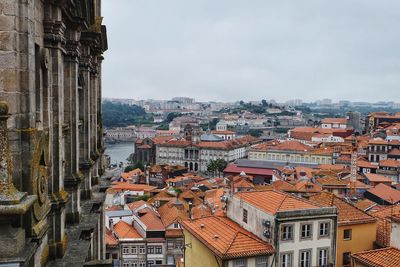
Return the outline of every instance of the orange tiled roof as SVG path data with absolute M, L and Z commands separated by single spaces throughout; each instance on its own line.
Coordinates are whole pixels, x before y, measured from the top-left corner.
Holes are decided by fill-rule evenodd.
M 128 208 L 132 211 L 133 211 L 138 208 L 147 203 L 143 200 L 139 200 L 141 201 L 137 201 L 127 204 Z
M 125 239 L 138 238 L 142 238 L 142 236 L 137 232 L 135 228 L 124 221 L 121 220 L 113 226 L 113 230 L 116 235 L 118 239 Z
M 321 121 L 324 124 L 345 124 L 347 123 L 347 119 L 345 118 L 326 118 Z
M 317 204 L 295 196 L 289 194 L 274 190 L 264 190 L 266 191 L 243 192 L 238 192 L 233 196 L 243 200 L 254 206 L 258 207 L 268 213 L 273 215 L 280 211 L 285 211 L 307 209 L 314 209 L 322 207 Z
M 140 220 L 146 225 L 147 229 L 147 230 L 154 231 L 164 231 L 165 229 L 164 225 L 161 220 L 158 214 L 149 208 L 145 208 L 139 211 L 141 213 L 145 213 L 144 215 L 140 216 Z
M 164 225 L 167 227 L 176 221 L 180 221 L 179 220 L 188 218 L 187 214 L 183 211 L 178 209 L 177 207 L 172 204 L 174 200 L 171 200 L 171 201 L 165 204 L 158 208 L 158 210 L 157 210 Z
M 400 156 L 400 150 L 396 148 L 394 149 L 393 149 L 387 154 L 389 155 L 396 156 Z
M 368 144 L 377 145 L 387 145 L 388 143 L 389 142 L 380 138 L 375 138 L 377 139 L 373 139 L 369 140 Z
M 357 163 L 357 167 L 366 168 L 377 169 L 378 167 L 379 166 L 375 165 L 368 161 L 364 160 L 358 160 Z
M 211 209 L 207 206 L 203 204 L 200 204 L 192 208 L 191 213 L 192 219 L 196 219 L 208 216 L 212 214 L 212 213 Z
M 316 182 L 320 184 L 324 187 L 334 186 L 335 187 L 346 187 L 348 183 L 348 182 L 336 177 L 331 176 L 327 176 L 325 177 L 324 177 L 316 179 Z
M 369 189 L 368 192 L 384 200 L 389 203 L 394 204 L 399 203 L 400 201 L 400 191 L 392 188 L 392 187 L 389 186 L 382 183 L 379 183 L 378 185 L 373 188 Z
M 367 176 L 366 177 L 370 182 L 381 183 L 392 183 L 393 181 L 392 179 L 386 176 L 378 174 L 372 173 L 367 173 L 363 175 Z
M 385 159 L 387 160 L 382 160 L 379 162 L 379 166 L 386 167 L 400 168 L 400 161 L 392 159 Z
M 366 211 L 372 207 L 376 206 L 378 204 L 368 199 L 364 199 L 360 201 L 358 201 L 355 205 L 356 207 L 364 211 Z
M 274 188 L 276 190 L 288 192 L 295 192 L 296 190 L 296 188 L 291 184 L 290 183 L 283 180 L 277 180 L 272 183 L 272 188 Z
M 181 229 L 166 229 L 165 233 L 165 237 L 168 238 L 176 238 L 183 237 L 183 230 Z
M 254 188 L 254 185 L 246 180 L 244 179 L 243 179 L 239 180 L 240 181 L 234 183 L 234 188 Z
M 183 227 L 207 247 L 218 257 L 222 259 L 229 259 L 245 257 L 252 257 L 262 255 L 268 255 L 274 253 L 272 245 L 261 240 L 252 234 L 248 232 L 235 223 L 226 218 L 214 216 L 207 217 L 191 221 L 183 221 Z
M 391 228 L 391 219 L 393 215 L 400 215 L 400 205 L 394 205 L 392 206 L 386 207 L 376 211 L 372 211 L 368 213 L 379 219 L 378 220 L 376 239 L 377 243 L 382 246 L 389 246 L 390 244 Z
M 122 191 L 126 190 L 133 191 L 150 191 L 156 189 L 156 187 L 147 185 L 145 184 L 132 184 L 124 182 L 116 182 L 112 184 L 112 189 L 118 190 L 122 190 Z
M 341 199 L 335 195 L 331 193 L 327 192 L 321 192 L 321 193 L 311 196 L 309 199 L 318 203 L 325 206 L 332 206 L 337 207 L 338 213 L 338 225 L 347 225 L 356 224 L 371 223 L 376 222 L 376 219 L 372 216 Z
M 105 235 L 106 245 L 112 247 L 117 246 L 118 244 L 118 242 L 116 238 L 115 238 L 110 230 L 106 228 Z
M 387 247 L 389 248 L 385 248 L 367 251 L 359 252 L 352 255 L 352 256 L 356 261 L 365 265 L 369 267 L 393 267 L 400 266 L 400 250 L 396 248 L 392 247 Z
M 320 185 L 312 183 L 311 181 L 307 180 L 303 180 L 295 183 L 295 185 L 294 185 L 297 191 L 297 192 L 301 192 L 310 193 L 318 192 L 322 191 L 322 187 Z
M 386 207 L 376 211 L 375 211 L 369 213 L 378 218 L 386 218 L 390 217 L 395 214 L 400 214 L 400 203 L 399 205 L 395 205 Z

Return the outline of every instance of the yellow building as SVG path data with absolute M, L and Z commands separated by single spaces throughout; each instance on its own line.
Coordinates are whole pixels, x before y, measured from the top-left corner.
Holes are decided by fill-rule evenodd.
M 322 192 L 309 198 L 311 200 L 324 205 L 333 206 L 337 207 L 338 211 L 337 249 L 336 262 L 338 267 L 350 266 L 351 262 L 351 255 L 358 252 L 373 249 L 373 244 L 376 239 L 376 229 L 377 225 L 376 218 L 357 208 L 331 193 L 326 192 Z
M 272 245 L 263 241 L 242 228 L 237 224 L 224 217 L 210 216 L 194 220 L 187 220 L 182 223 L 183 228 L 185 249 L 184 256 L 184 266 L 187 267 L 223 267 L 244 266 L 248 267 L 263 266 L 269 266 L 272 262 L 272 256 L 274 252 Z
M 330 148 L 317 149 L 299 142 L 297 141 L 286 141 L 282 142 L 274 141 L 263 143 L 252 146 L 248 153 L 248 159 L 252 160 L 265 161 L 287 163 L 320 164 L 331 164 L 333 159 L 333 150 Z

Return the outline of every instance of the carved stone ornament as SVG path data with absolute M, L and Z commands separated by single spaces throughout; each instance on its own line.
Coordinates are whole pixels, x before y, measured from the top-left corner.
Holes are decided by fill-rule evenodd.
M 32 193 L 38 196 L 38 201 L 34 202 L 33 211 L 35 218 L 39 221 L 43 219 L 46 216 L 50 209 L 50 203 L 48 195 L 48 180 L 49 176 L 48 171 L 49 153 L 48 134 L 41 131 L 36 132 L 35 141 L 35 148 L 34 153 L 32 159 Z
M 8 141 L 8 137 L 7 120 L 9 116 L 8 113 L 8 106 L 6 102 L 0 100 L 0 205 L 8 205 L 19 204 L 22 200 L 27 194 L 19 191 L 16 189 L 13 183 L 11 162 L 9 145 Z

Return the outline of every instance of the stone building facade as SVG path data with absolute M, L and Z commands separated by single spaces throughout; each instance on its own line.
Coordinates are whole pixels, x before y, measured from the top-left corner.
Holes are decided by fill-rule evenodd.
M 102 194 L 97 192 L 99 178 L 104 172 L 104 151 L 101 112 L 101 76 L 102 54 L 107 48 L 106 28 L 102 25 L 101 0 L 0 0 L 0 102 L 1 148 L 0 161 L 0 266 L 4 263 L 12 264 L 6 266 L 83 266 L 87 261 L 100 260 L 105 257 L 103 222 Z

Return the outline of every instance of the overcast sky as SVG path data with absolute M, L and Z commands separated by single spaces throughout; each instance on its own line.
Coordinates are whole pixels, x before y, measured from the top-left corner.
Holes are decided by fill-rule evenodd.
M 174 96 L 189 96 L 201 101 L 224 101 L 274 99 L 280 101 L 299 98 L 307 101 L 325 98 L 336 100 L 372 101 L 387 100 L 400 102 L 400 0 L 392 0 L 249 0 L 103 0 L 103 17 L 108 29 L 109 50 L 105 55 L 103 74 L 103 97 L 150 99 L 169 99 Z

